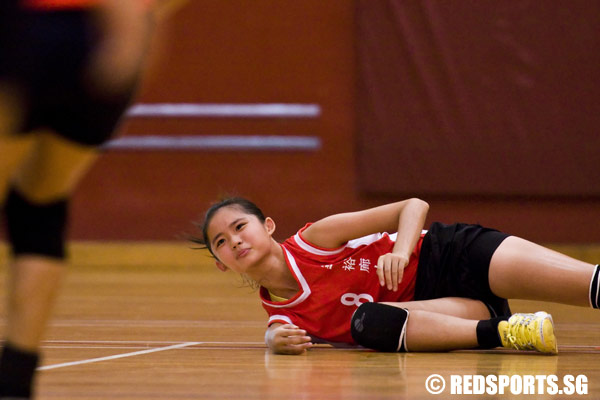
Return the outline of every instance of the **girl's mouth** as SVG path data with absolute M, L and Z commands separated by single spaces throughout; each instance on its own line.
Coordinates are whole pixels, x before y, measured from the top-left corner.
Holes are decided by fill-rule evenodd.
M 250 250 L 250 248 L 245 248 L 247 249 L 243 249 L 238 252 L 236 258 L 242 258 L 246 256 Z

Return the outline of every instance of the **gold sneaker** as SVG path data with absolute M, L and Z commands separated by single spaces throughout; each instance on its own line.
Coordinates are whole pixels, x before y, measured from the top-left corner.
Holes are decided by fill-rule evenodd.
M 503 347 L 521 350 L 535 350 L 543 353 L 552 354 L 558 354 L 557 343 L 554 333 L 553 321 L 551 315 L 544 312 L 537 312 L 534 314 L 524 314 L 520 313 L 512 315 L 508 321 L 501 321 L 498 326 L 498 329 Z

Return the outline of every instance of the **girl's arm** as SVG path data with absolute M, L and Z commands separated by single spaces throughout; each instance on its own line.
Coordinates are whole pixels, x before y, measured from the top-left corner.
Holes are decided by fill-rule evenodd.
M 265 341 L 269 349 L 276 354 L 285 354 L 296 355 L 304 353 L 309 348 L 313 345 L 310 336 L 307 336 L 307 332 L 295 325 L 290 324 L 272 323 L 267 329 L 265 336 Z
M 377 232 L 390 232 L 397 231 L 398 235 L 392 252 L 381 256 L 377 263 L 377 272 L 381 286 L 387 285 L 387 289 L 396 291 L 401 280 L 403 272 L 418 241 L 430 206 L 420 199 L 413 198 L 403 201 L 356 212 L 332 215 L 316 222 L 307 228 L 302 234 L 305 239 L 315 245 L 327 248 L 336 248 L 353 239 Z
M 381 232 L 398 232 L 398 237 L 394 251 L 410 254 L 416 245 L 425 221 L 429 207 L 427 203 L 419 199 L 410 199 L 356 212 L 342 213 L 326 217 L 309 226 L 302 234 L 305 239 L 315 245 L 326 248 L 337 248 L 350 240 L 374 233 Z

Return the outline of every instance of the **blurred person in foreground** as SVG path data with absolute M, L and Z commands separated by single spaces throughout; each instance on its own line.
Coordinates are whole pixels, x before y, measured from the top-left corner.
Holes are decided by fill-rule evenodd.
M 158 14 L 165 2 L 144 0 L 2 0 L 0 7 L 0 192 L 1 220 L 6 229 L 10 252 L 6 323 L 0 363 L 0 399 L 28 399 L 33 397 L 35 371 L 39 363 L 39 348 L 65 269 L 65 228 L 68 221 L 68 202 L 77 184 L 99 154 L 98 147 L 109 139 L 136 91 Z

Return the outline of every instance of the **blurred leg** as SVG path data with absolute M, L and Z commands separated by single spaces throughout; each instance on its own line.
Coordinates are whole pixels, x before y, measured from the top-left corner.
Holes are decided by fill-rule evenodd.
M 9 313 L 7 332 L 8 341 L 23 348 L 31 350 L 36 349 L 40 341 L 57 292 L 64 267 L 64 260 L 53 254 L 40 254 L 36 251 L 30 253 L 26 251 L 15 255 L 10 267 Z M 42 134 L 14 174 L 14 189 L 28 202 L 41 206 L 69 197 L 77 183 L 96 157 L 96 151 L 92 148 L 80 146 L 50 134 Z
M 46 203 L 70 196 L 80 179 L 93 163 L 97 157 L 97 150 L 89 146 L 85 146 L 72 142 L 50 133 L 40 133 L 35 145 L 23 160 L 19 168 L 14 175 L 14 183 L 17 190 L 32 202 Z
M 37 351 L 44 332 L 65 270 L 62 260 L 32 255 L 23 255 L 15 258 L 10 266 L 9 289 L 8 311 L 6 333 L 6 340 L 16 347 L 29 351 Z
M 0 365 L 0 397 L 28 398 L 31 394 L 32 381 L 38 360 L 38 349 L 50 317 L 65 269 L 63 249 L 67 202 L 77 183 L 96 157 L 96 151 L 92 148 L 78 145 L 48 133 L 36 134 L 27 152 L 20 153 L 20 157 L 6 157 L 12 161 L 12 174 L 5 173 L 5 180 L 10 182 L 11 190 L 5 208 L 14 258 L 10 261 L 6 340 Z

